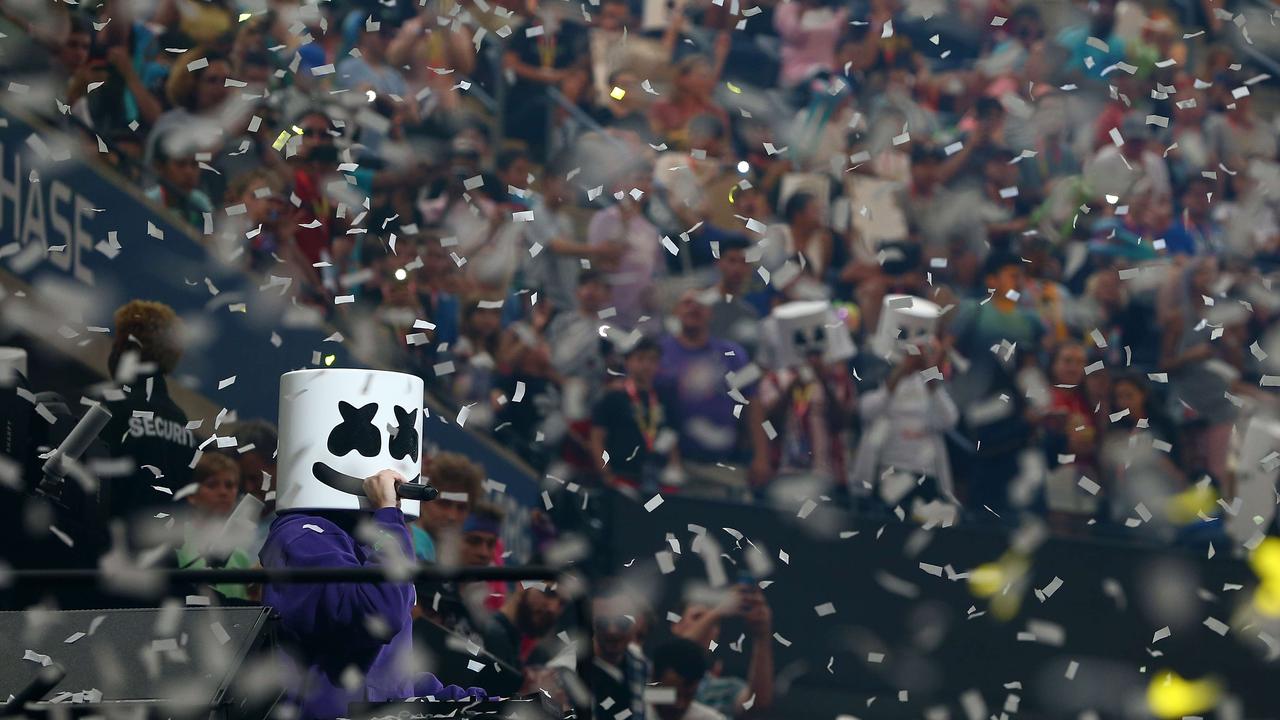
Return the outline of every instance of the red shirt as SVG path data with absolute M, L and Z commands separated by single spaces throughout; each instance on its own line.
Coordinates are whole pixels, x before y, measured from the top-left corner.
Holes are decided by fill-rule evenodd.
M 295 170 L 293 191 L 301 201 L 298 216 L 298 225 L 295 234 L 295 240 L 300 250 L 311 263 L 319 263 L 322 259 L 322 251 L 329 250 L 332 237 L 334 211 L 325 197 L 322 188 L 318 187 L 315 180 L 303 170 Z M 304 227 L 312 224 L 315 227 Z

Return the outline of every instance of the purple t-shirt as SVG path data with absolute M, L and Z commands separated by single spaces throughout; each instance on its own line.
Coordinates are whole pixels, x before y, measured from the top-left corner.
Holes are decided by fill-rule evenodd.
M 678 401 L 678 418 L 675 423 L 680 436 L 680 449 L 682 458 L 690 461 L 708 463 L 721 462 L 730 463 L 744 461 L 750 455 L 739 450 L 739 419 L 734 416 L 734 408 L 738 403 L 728 395 L 732 388 L 727 375 L 740 370 L 750 363 L 744 349 L 737 343 L 713 337 L 700 349 L 688 349 L 673 336 L 666 336 L 660 341 L 662 350 L 661 365 L 657 380 L 662 388 Z M 738 388 L 745 399 L 750 399 L 756 390 L 753 386 Z

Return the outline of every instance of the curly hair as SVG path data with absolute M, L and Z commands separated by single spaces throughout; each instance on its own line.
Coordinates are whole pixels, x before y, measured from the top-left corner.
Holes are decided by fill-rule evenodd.
M 484 471 L 481 466 L 458 453 L 442 452 L 431 458 L 428 468 L 428 479 L 440 492 L 466 493 L 472 505 L 481 499 Z
M 112 352 L 111 368 L 114 373 L 115 362 L 131 344 L 139 350 L 142 361 L 155 363 L 163 374 L 170 374 L 176 367 L 182 355 L 181 333 L 182 323 L 172 308 L 164 303 L 141 300 L 134 300 L 118 308 L 114 314 L 114 319 L 116 334 Z

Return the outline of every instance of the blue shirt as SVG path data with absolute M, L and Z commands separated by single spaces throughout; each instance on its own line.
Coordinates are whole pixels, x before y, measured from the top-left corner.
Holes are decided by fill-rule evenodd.
M 415 557 L 420 560 L 426 562 L 436 562 L 437 554 L 434 546 L 434 542 L 429 533 L 417 525 L 409 525 L 413 544 Z

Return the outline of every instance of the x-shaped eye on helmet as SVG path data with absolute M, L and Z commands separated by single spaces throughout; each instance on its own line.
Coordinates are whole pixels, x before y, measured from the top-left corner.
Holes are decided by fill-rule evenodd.
M 398 460 L 402 460 L 407 456 L 417 461 L 419 451 L 419 438 L 416 428 L 418 410 L 403 409 L 398 406 L 392 406 L 396 416 L 397 427 L 389 442 L 389 450 L 392 457 Z
M 377 456 L 381 449 L 381 434 L 373 423 L 378 407 L 377 403 L 371 403 L 358 408 L 340 400 L 338 405 L 342 420 L 329 434 L 327 445 L 329 452 L 336 456 L 343 456 L 353 451 L 359 452 L 362 456 L 369 457 Z

